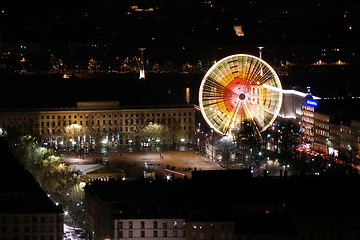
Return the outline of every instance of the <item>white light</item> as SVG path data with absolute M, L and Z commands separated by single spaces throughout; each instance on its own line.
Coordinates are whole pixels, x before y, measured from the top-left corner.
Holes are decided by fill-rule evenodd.
M 306 93 L 301 92 L 294 90 L 286 90 L 272 86 L 271 86 L 267 84 L 266 84 L 261 85 L 265 88 L 275 91 L 280 92 L 284 94 L 292 94 L 297 95 L 303 97 L 307 96 L 306 95 Z M 312 96 L 314 100 L 315 99 L 321 99 L 321 98 L 314 96 Z

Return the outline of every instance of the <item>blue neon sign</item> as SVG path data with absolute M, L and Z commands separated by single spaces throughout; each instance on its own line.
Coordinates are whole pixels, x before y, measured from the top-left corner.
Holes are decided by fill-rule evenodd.
M 306 100 L 305 104 L 306 106 L 315 107 L 318 105 L 318 102 L 313 100 Z

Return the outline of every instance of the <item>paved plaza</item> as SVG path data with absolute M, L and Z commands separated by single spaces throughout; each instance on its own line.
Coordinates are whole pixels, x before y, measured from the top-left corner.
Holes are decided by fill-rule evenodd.
M 166 177 L 166 175 L 171 175 L 175 177 L 183 177 L 185 173 L 186 177 L 191 177 L 191 171 L 196 170 L 220 170 L 222 169 L 217 162 L 213 162 L 202 155 L 194 153 L 191 149 L 187 151 L 162 151 L 158 152 L 154 151 L 140 152 L 131 152 L 111 153 L 103 154 L 81 155 L 64 155 L 65 161 L 70 165 L 95 164 L 100 163 L 107 164 L 112 167 L 118 168 L 125 171 L 127 177 L 134 177 L 132 178 L 142 177 L 146 169 L 150 171 L 153 170 L 160 177 Z

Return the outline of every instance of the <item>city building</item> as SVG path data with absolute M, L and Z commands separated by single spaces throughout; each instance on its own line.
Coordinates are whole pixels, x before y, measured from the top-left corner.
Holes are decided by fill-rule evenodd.
M 185 219 L 171 218 L 140 218 L 142 219 L 133 218 L 127 219 L 121 218 L 114 220 L 114 239 L 125 239 L 123 240 L 132 239 L 159 239 L 159 238 L 168 240 L 173 239 L 181 240 L 181 239 L 185 240 L 185 234 L 186 230 Z
M 2 110 L 0 113 L 0 126 L 5 129 L 16 128 L 17 132 L 39 136 L 43 143 L 49 146 L 61 149 L 86 149 L 95 148 L 95 146 L 103 146 L 111 148 L 115 148 L 123 146 L 186 145 L 192 142 L 195 122 L 195 112 L 194 105 L 156 106 L 148 106 L 120 107 L 118 102 L 78 102 L 76 107 L 47 109 L 20 109 Z M 150 128 L 148 132 L 143 132 L 146 127 Z
M 306 98 L 307 94 L 296 90 L 291 89 L 287 90 L 283 89 L 282 91 L 283 95 L 283 101 L 278 116 L 279 119 L 287 119 L 291 120 L 295 123 L 298 124 L 300 123 L 302 119 L 304 114 L 304 110 L 307 111 L 311 111 L 313 109 L 309 108 L 304 109 L 304 101 L 306 101 Z M 316 96 L 312 96 L 313 99 L 317 100 L 321 99 L 320 98 Z M 307 112 L 306 112 L 307 116 L 311 116 L 312 115 Z
M 307 148 L 311 148 L 318 152 L 328 154 L 337 157 L 340 153 L 343 157 L 351 159 L 357 156 L 360 150 L 358 142 L 359 142 L 358 134 L 359 132 L 359 121 L 353 120 L 352 119 L 348 125 L 342 122 L 338 123 L 334 123 L 331 116 L 327 114 L 318 112 L 316 111 L 318 103 L 318 98 L 312 97 L 309 90 L 308 93 L 303 100 L 303 104 L 301 105 L 302 113 L 300 125 L 301 139 L 303 145 Z
M 86 228 L 92 240 L 109 239 L 168 239 L 213 240 L 257 239 L 261 240 L 272 239 L 278 240 L 285 239 L 296 239 L 347 238 L 355 240 L 360 236 L 360 224 L 358 216 L 359 211 L 351 201 L 355 202 L 360 198 L 356 192 L 350 190 L 357 186 L 359 176 L 343 177 L 266 177 L 253 177 L 243 171 L 235 170 L 221 170 L 219 171 L 196 171 L 192 179 L 175 181 L 148 181 L 144 180 L 132 181 L 95 181 L 85 187 L 86 215 Z M 313 192 L 313 198 L 303 192 Z

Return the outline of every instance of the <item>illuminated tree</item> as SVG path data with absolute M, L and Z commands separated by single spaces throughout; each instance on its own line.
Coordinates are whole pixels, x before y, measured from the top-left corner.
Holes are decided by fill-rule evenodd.
M 161 125 L 157 124 L 149 123 L 148 125 L 143 128 L 139 134 L 140 138 L 144 140 L 150 140 L 151 143 L 154 143 L 154 141 L 159 140 L 162 138 L 163 128 Z

